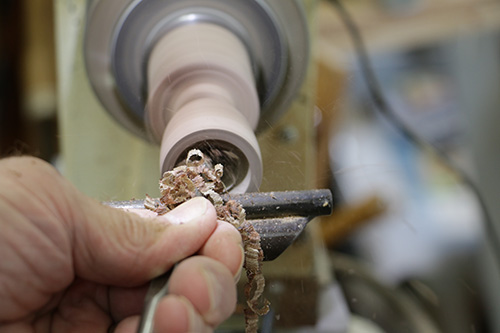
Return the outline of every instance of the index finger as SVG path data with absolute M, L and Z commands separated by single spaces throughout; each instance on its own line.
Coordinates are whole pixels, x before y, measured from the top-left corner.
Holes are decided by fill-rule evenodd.
M 244 260 L 244 254 L 241 235 L 237 229 L 227 222 L 221 221 L 217 221 L 217 227 L 198 253 L 201 255 L 206 256 L 219 261 L 228 268 L 235 278 L 235 280 L 238 280 L 240 275 Z

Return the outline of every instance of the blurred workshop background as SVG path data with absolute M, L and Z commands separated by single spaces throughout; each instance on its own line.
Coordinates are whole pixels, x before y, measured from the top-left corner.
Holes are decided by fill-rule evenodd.
M 58 144 L 57 139 L 56 100 L 56 66 L 54 32 L 54 16 L 53 5 L 51 1 L 14 1 L 9 0 L 0 2 L 0 135 L 0 154 L 4 156 L 14 154 L 32 154 L 51 161 L 57 156 Z
M 311 30 L 313 64 L 316 71 L 315 90 L 315 124 L 317 132 L 317 186 L 334 189 L 337 206 L 332 216 L 321 221 L 322 236 L 331 253 L 336 278 L 342 287 L 347 307 L 356 315 L 358 332 L 500 332 L 500 291 L 498 230 L 500 226 L 500 130 L 500 14 L 500 2 L 495 0 L 347 0 L 339 1 L 311 1 L 316 7 Z M 52 0 L 1 0 L 0 5 L 0 156 L 31 154 L 57 164 L 59 154 L 54 8 Z M 419 142 L 404 134 L 402 126 L 419 138 Z M 295 129 L 291 128 L 282 134 L 293 139 Z M 487 206 L 491 217 L 485 216 L 482 205 Z M 387 113 L 384 107 L 389 107 L 394 113 Z M 428 145 L 438 148 L 438 155 Z M 483 196 L 479 201 L 475 189 Z M 80 0 L 67 0 L 67 5 Z

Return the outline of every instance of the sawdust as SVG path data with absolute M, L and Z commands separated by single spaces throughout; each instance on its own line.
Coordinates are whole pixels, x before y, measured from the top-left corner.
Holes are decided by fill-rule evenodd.
M 238 230 L 242 237 L 245 256 L 244 266 L 248 280 L 244 289 L 247 305 L 244 311 L 247 333 L 257 332 L 259 316 L 266 314 L 269 310 L 269 301 L 263 297 L 265 281 L 262 271 L 263 252 L 260 243 L 260 236 L 255 230 L 252 224 L 247 221 L 245 211 L 239 203 L 233 200 L 224 201 L 221 195 L 226 193 L 225 186 L 221 180 L 223 175 L 223 167 L 220 163 L 213 166 L 210 160 L 199 149 L 194 149 L 188 152 L 185 165 L 179 166 L 170 171 L 165 172 L 160 182 L 161 199 L 156 200 L 146 195 L 145 207 L 161 215 L 166 213 L 186 201 L 197 196 L 203 196 L 212 202 L 216 208 L 218 219 L 228 222 Z

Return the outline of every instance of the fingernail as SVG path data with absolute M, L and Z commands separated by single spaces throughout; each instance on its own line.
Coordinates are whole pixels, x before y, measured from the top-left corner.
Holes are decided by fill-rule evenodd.
M 200 317 L 196 314 L 192 304 L 183 296 L 177 296 L 180 301 L 183 302 L 188 313 L 188 317 L 189 327 L 188 332 L 201 332 L 205 331 L 203 322 Z
M 209 292 L 210 292 L 210 309 L 208 313 L 212 314 L 219 308 L 222 303 L 222 299 L 224 292 L 221 285 L 217 272 L 213 271 L 209 268 L 205 268 L 202 272 L 203 275 L 206 280 Z
M 241 254 L 241 259 L 239 267 L 240 267 L 238 271 L 234 276 L 235 282 L 238 282 L 240 280 L 242 272 L 245 256 L 244 250 L 242 246 L 240 246 Z
M 165 215 L 165 216 L 171 224 L 183 224 L 196 221 L 198 219 L 206 213 L 208 205 L 208 201 L 203 198 L 194 198 L 177 207 Z

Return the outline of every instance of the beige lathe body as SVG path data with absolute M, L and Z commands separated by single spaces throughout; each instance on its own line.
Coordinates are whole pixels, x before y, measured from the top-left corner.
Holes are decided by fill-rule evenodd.
M 85 24 L 87 20 L 88 1 L 56 0 L 56 28 L 58 67 L 61 168 L 65 176 L 83 192 L 100 200 L 125 200 L 133 198 L 141 199 L 145 195 L 158 196 L 158 181 L 161 175 L 159 163 L 160 149 L 157 143 L 148 141 L 134 134 L 110 115 L 96 95 L 89 79 L 84 57 Z M 277 120 L 260 122 L 257 137 L 263 162 L 261 191 L 294 190 L 309 189 L 315 186 L 316 157 L 314 124 L 313 120 L 315 72 L 308 70 L 299 89 L 293 93 L 293 98 Z M 273 294 L 273 286 L 280 284 L 280 292 L 272 296 L 284 326 L 313 324 L 315 314 L 315 295 L 318 291 L 318 276 L 313 257 L 317 247 L 310 234 L 286 251 L 281 258 L 264 268 L 269 280 L 268 293 Z M 310 23 L 313 16 L 316 0 L 297 1 L 303 8 Z M 102 82 L 109 87 L 114 82 Z M 307 69 L 314 67 L 306 64 Z M 286 301 L 278 302 L 279 298 Z

